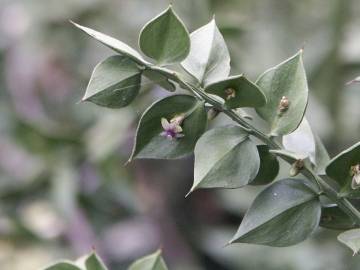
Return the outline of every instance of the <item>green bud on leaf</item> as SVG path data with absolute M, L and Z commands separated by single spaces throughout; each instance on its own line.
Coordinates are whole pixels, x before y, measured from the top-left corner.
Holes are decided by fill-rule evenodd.
M 254 84 L 247 79 L 242 75 L 236 75 L 223 80 L 212 83 L 206 86 L 205 92 L 219 96 L 224 99 L 226 108 L 233 109 L 243 107 L 260 107 L 266 104 L 266 100 L 265 96 L 259 88 Z
M 306 76 L 302 60 L 302 51 L 282 63 L 270 69 L 260 76 L 256 82 L 259 87 L 264 93 L 267 99 L 266 105 L 262 107 L 256 108 L 257 113 L 270 124 L 271 135 L 276 136 L 289 134 L 299 126 L 303 118 L 308 100 L 308 88 Z

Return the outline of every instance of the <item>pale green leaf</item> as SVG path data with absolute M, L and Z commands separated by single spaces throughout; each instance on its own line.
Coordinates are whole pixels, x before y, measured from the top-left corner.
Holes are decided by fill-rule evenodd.
M 138 95 L 141 83 L 141 72 L 135 63 L 128 58 L 123 56 L 111 56 L 96 66 L 93 72 L 85 94 L 82 100 L 85 101 L 89 101 L 98 105 L 113 108 L 120 108 L 128 105 Z
M 339 241 L 349 247 L 353 251 L 353 255 L 356 255 L 358 252 L 360 248 L 360 229 L 354 229 L 343 232 L 337 236 L 339 237 L 337 237 Z
M 248 134 L 238 126 L 223 126 L 211 130 L 207 132 L 201 137 L 196 145 L 195 150 L 194 184 L 191 190 L 192 191 L 198 188 L 238 188 L 245 185 L 256 176 L 260 165 L 260 161 L 256 146 L 248 137 Z
M 302 60 L 302 50 L 299 53 L 273 68 L 270 69 L 260 76 L 256 83 L 264 93 L 267 99 L 266 105 L 256 109 L 257 113 L 270 124 L 271 134 L 275 136 L 288 134 L 295 130 L 300 124 L 304 115 L 308 100 L 308 88 L 306 76 Z M 280 110 L 280 103 L 283 97 L 288 100 L 289 105 Z
M 72 24 L 103 44 L 108 47 L 120 54 L 128 57 L 137 63 L 143 65 L 148 65 L 151 64 L 144 60 L 142 56 L 135 50 L 126 44 L 114 38 L 94 30 L 80 25 L 73 22 L 71 22 Z
M 351 171 L 352 167 L 360 164 L 360 141 L 354 145 L 340 153 L 331 160 L 326 168 L 326 174 L 331 178 L 337 182 L 342 189 L 343 194 L 351 195 L 353 197 L 359 197 L 360 195 L 359 189 L 352 189 L 351 186 L 353 175 Z
M 60 262 L 45 268 L 42 270 L 83 270 L 81 269 L 75 265 L 71 263 L 67 262 Z
M 224 99 L 226 107 L 232 109 L 243 107 L 258 107 L 262 106 L 266 104 L 266 100 L 265 96 L 259 88 L 254 84 L 242 75 L 237 75 L 210 84 L 205 87 L 205 92 L 219 96 Z
M 159 250 L 153 254 L 149 255 L 134 262 L 128 269 L 129 270 L 168 270 L 168 269 L 161 255 L 161 251 Z
M 207 117 L 203 102 L 199 102 L 195 97 L 188 95 L 173 95 L 156 102 L 152 105 L 143 113 L 138 126 L 132 155 L 131 159 L 136 158 L 172 159 L 184 157 L 192 153 L 198 139 L 206 129 L 207 121 Z M 160 119 L 164 118 L 169 121 L 176 116 L 183 114 L 187 116 L 181 125 L 183 137 L 170 140 L 160 134 L 164 131 Z
M 190 36 L 191 40 L 191 48 L 188 56 L 181 64 L 186 71 L 193 76 L 203 85 L 207 85 L 213 82 L 227 78 L 230 72 L 230 57 L 228 49 L 222 36 L 216 24 L 215 20 L 214 18 L 211 22 L 193 32 Z
M 280 166 L 277 157 L 273 154 L 269 152 L 269 147 L 266 145 L 258 145 L 257 147 L 260 158 L 260 167 L 258 173 L 254 179 L 248 184 L 253 185 L 263 185 L 271 183 L 277 176 L 278 175 Z
M 282 142 L 285 149 L 292 152 L 296 153 L 300 155 L 304 158 L 309 157 L 311 161 L 315 164 L 316 160 L 316 151 L 315 138 L 313 134 L 312 130 L 306 118 L 304 117 L 301 123 L 297 129 L 293 132 L 287 135 L 283 136 L 283 140 Z
M 319 136 L 315 133 L 314 135 L 315 141 L 315 162 L 316 166 L 315 168 L 315 172 L 319 174 L 325 174 L 325 170 L 330 161 L 330 158 L 328 153 L 322 141 Z
M 292 152 L 296 153 L 303 158 L 307 158 L 308 157 L 315 166 L 314 171 L 320 174 L 325 174 L 325 166 L 329 163 L 330 159 L 326 149 L 321 140 L 312 130 L 306 118 L 304 117 L 302 122 L 297 129 L 293 132 L 287 135 L 283 136 L 283 144 L 285 149 Z
M 163 74 L 155 70 L 147 69 L 145 69 L 142 74 L 156 84 L 160 85 L 161 87 L 170 92 L 174 92 L 176 90 L 176 86 Z
M 320 226 L 325 228 L 339 230 L 346 230 L 354 228 L 356 225 L 354 221 L 344 212 L 336 205 L 330 205 L 322 207 L 321 219 L 320 220 Z
M 284 179 L 274 183 L 261 192 L 256 198 L 244 217 L 238 231 L 230 243 L 248 243 L 257 244 L 280 247 L 294 245 L 303 241 L 317 228 L 320 219 L 321 209 L 317 195 L 307 183 L 307 181 L 298 179 Z
M 144 54 L 149 57 L 156 60 L 159 65 L 162 65 L 176 63 L 182 61 L 188 55 L 190 48 L 190 39 L 189 34 L 184 24 L 170 6 L 169 8 L 157 16 L 145 25 L 141 31 L 139 39 L 139 46 Z
M 94 253 L 92 253 L 86 260 L 85 262 L 86 270 L 107 270 L 107 268 L 99 257 Z

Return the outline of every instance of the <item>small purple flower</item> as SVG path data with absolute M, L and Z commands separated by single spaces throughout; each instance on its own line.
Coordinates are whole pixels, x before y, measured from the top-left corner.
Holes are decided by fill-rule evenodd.
M 180 125 L 182 121 L 182 119 L 175 118 L 170 121 L 170 122 L 165 118 L 161 118 L 161 124 L 164 130 L 160 135 L 165 137 L 168 139 L 173 140 L 171 139 L 176 139 L 184 137 L 184 134 L 182 134 L 183 129 L 182 128 Z

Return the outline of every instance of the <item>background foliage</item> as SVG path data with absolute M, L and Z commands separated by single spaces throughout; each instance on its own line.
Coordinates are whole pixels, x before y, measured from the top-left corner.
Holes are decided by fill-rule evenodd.
M 125 109 L 109 110 L 90 104 L 76 104 L 83 94 L 93 66 L 113 53 L 81 34 L 68 23 L 70 19 L 114 36 L 135 46 L 140 27 L 169 5 L 167 1 L 157 0 L 89 1 L 81 0 L 75 1 L 1 0 L 0 19 L 0 248 L 0 266 L 5 269 L 36 269 L 58 258 L 72 259 L 89 252 L 93 246 L 112 269 L 125 267 L 136 258 L 154 251 L 161 246 L 167 263 L 171 269 L 310 269 L 357 269 L 360 262 L 358 258 L 349 259 L 351 252 L 336 242 L 336 233 L 322 229 L 312 238 L 296 246 L 284 249 L 240 244 L 222 248 L 236 229 L 243 214 L 260 189 L 253 187 L 230 191 L 213 190 L 197 191 L 184 200 L 192 182 L 192 158 L 179 161 L 135 161 L 123 167 L 130 154 L 137 121 L 143 111 L 151 102 L 168 93 L 158 90 L 150 81 L 143 81 L 142 97 Z M 244 73 L 253 80 L 257 74 L 293 54 L 305 43 L 304 61 L 309 81 L 310 101 L 307 117 L 312 127 L 324 140 L 332 156 L 357 141 L 360 128 L 358 103 L 360 99 L 359 85 L 344 86 L 346 82 L 360 74 L 360 34 L 359 21 L 360 5 L 358 1 L 326 0 L 315 1 L 181 0 L 172 3 L 191 31 L 208 22 L 214 14 L 231 52 L 233 73 Z M 228 120 L 221 118 L 215 121 L 215 125 Z M 281 174 L 288 175 L 286 168 Z

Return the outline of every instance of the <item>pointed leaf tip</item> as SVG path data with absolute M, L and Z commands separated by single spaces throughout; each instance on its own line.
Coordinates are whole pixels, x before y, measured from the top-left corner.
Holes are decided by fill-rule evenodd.
M 161 249 L 158 250 L 152 254 L 142 258 L 136 261 L 132 264 L 130 266 L 127 270 L 145 270 L 143 269 L 152 270 L 168 270 L 168 269 L 161 255 Z
M 104 263 L 103 262 L 95 252 L 94 250 L 87 258 L 85 261 L 86 270 L 108 270 Z
M 338 235 L 337 240 L 338 238 L 338 241 L 349 247 L 353 252 L 353 256 L 357 254 L 359 254 L 358 253 L 360 249 L 360 229 L 353 229 L 346 231 Z
M 227 78 L 230 72 L 230 55 L 224 39 L 217 26 L 214 17 L 209 23 L 192 32 L 190 36 L 191 44 L 190 52 L 186 59 L 181 64 L 186 71 L 204 85 Z
M 89 101 L 100 106 L 112 108 L 120 108 L 129 105 L 135 98 L 140 90 L 141 80 L 141 70 L 139 70 L 136 64 L 127 57 L 116 55 L 117 56 L 112 56 L 103 61 L 96 66 L 93 72 L 85 94 L 81 101 Z
M 141 30 L 139 40 L 139 45 L 142 52 L 149 57 L 156 60 L 159 65 L 166 65 L 176 63 L 182 61 L 188 55 L 190 48 L 190 39 L 188 31 L 182 21 L 174 11 L 170 5 L 167 9 L 148 22 Z
M 147 66 L 151 64 L 149 63 L 143 59 L 143 58 L 137 51 L 121 41 L 102 33 L 87 27 L 83 26 L 72 21 L 70 21 L 73 25 L 81 30 L 104 45 L 115 51 L 121 55 L 129 57 L 132 60 L 138 64 L 142 66 Z
M 311 187 L 309 181 L 298 179 L 283 179 L 274 183 L 262 191 L 255 199 L 253 203 L 245 215 L 237 232 L 230 243 L 245 243 L 256 244 L 279 247 L 294 245 L 303 241 L 313 232 L 318 225 L 321 212 L 320 204 L 317 195 Z

